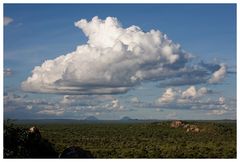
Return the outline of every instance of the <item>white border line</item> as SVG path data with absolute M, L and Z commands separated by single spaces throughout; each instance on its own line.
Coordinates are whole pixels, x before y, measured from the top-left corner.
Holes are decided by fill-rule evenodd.
M 230 1 L 222 0 L 202 0 L 197 2 L 189 1 L 191 0 L 186 1 L 174 0 L 160 0 L 162 1 L 154 0 L 147 0 L 149 1 L 143 0 L 117 0 L 113 1 L 105 0 L 100 1 L 94 0 L 83 1 L 71 0 L 66 1 L 66 0 L 53 1 L 51 0 L 24 0 L 26 1 L 18 0 L 4 0 L 1 3 L 0 11 L 1 23 L 4 23 L 3 22 L 3 4 L 6 3 L 37 3 L 68 3 L 68 4 L 73 3 L 126 3 L 169 3 L 167 4 L 176 3 L 185 3 L 198 4 L 207 3 L 205 4 L 214 3 L 234 3 L 239 4 L 237 0 L 228 0 Z M 1 125 L 1 131 L 3 131 L 3 62 L 2 60 L 0 63 L 0 68 L 1 72 L 0 77 L 0 85 L 2 89 L 2 95 L 0 95 L 0 98 L 2 106 Z M 239 152 L 240 148 L 238 138 L 239 140 L 239 133 L 237 133 L 237 159 L 229 159 L 231 160 L 223 159 L 218 159 L 218 161 L 235 161 L 237 160 L 239 156 Z M 171 161 L 192 161 L 193 159 L 155 159 L 151 159 L 151 161 L 158 161 L 162 160 Z M 3 24 L 1 24 L 0 30 L 2 39 L 2 42 L 0 46 L 1 51 L 1 55 L 0 55 L 3 61 Z M 239 103 L 238 98 L 239 87 L 237 85 L 237 106 L 236 110 L 238 107 Z M 239 32 L 237 32 L 237 47 L 240 47 L 239 40 Z M 146 159 L 130 159 L 132 160 L 127 159 L 130 161 L 146 161 Z M 1 132 L 1 143 L 2 149 L 3 147 L 3 132 Z M 18 161 L 31 161 L 34 159 L 18 159 Z M 237 64 L 239 66 L 240 62 L 238 55 L 238 49 L 237 52 Z M 238 131 L 240 128 L 240 122 L 237 120 L 237 129 Z M 3 149 L 0 151 L 0 155 L 3 159 Z M 107 159 L 113 161 L 118 161 L 123 159 Z M 239 18 L 237 16 L 237 30 L 238 28 L 239 22 Z M 237 83 L 238 85 L 240 79 L 238 75 L 237 76 Z M 106 161 L 106 159 L 97 159 L 97 161 Z M 87 160 L 81 159 L 82 162 L 83 161 L 92 161 L 92 159 Z M 237 112 L 237 118 L 238 120 L 239 113 L 238 109 Z M 36 159 L 36 161 L 42 161 L 43 159 Z M 194 161 L 203 160 L 203 159 L 195 159 L 194 160 Z M 239 15 L 240 13 L 237 8 L 237 15 Z M 55 159 L 52 161 L 59 160 L 65 160 L 63 159 Z M 204 160 L 215 160 L 213 159 L 204 159 Z M 237 72 L 239 68 L 238 66 L 237 66 Z M 9 161 L 15 161 L 13 159 Z M 80 159 L 75 159 L 79 161 Z

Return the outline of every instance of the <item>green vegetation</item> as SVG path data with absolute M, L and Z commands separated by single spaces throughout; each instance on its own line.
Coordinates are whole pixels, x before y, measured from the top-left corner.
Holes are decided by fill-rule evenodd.
M 42 137 L 54 145 L 55 150 L 59 153 L 63 152 L 63 150 L 70 146 L 79 146 L 85 150 L 89 150 L 95 158 L 236 158 L 236 121 L 228 122 L 214 122 L 210 121 L 206 122 L 186 122 L 184 123 L 195 124 L 200 128 L 200 132 L 186 132 L 186 129 L 181 127 L 177 128 L 171 128 L 170 126 L 171 122 L 165 121 L 164 122 L 144 123 L 111 123 L 107 122 L 93 123 L 76 123 L 70 124 L 66 123 L 34 124 L 40 130 Z M 24 128 L 28 128 L 32 126 L 32 124 L 17 124 Z
M 31 133 L 30 134 L 28 129 L 23 127 L 18 126 L 8 121 L 7 120 L 4 124 L 4 158 L 54 158 L 58 157 L 58 154 L 53 147 L 51 143 L 47 140 L 43 138 L 40 137 L 42 136 L 38 134 L 36 135 Z

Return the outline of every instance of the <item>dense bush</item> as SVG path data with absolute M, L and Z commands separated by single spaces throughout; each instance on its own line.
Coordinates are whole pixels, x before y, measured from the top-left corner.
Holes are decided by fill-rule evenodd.
M 170 128 L 170 122 L 140 123 L 78 123 L 64 124 L 65 123 L 40 124 L 36 125 L 41 131 L 42 137 L 49 140 L 50 142 L 55 144 L 56 151 L 60 153 L 69 146 L 74 146 L 83 148 L 85 150 L 89 150 L 94 157 L 99 158 L 236 158 L 236 122 L 188 122 L 196 125 L 202 130 L 198 133 L 188 132 L 182 128 Z M 30 125 L 26 124 L 22 124 L 21 127 L 29 128 Z M 20 135 L 24 133 L 17 133 L 20 138 L 25 138 Z M 19 153 L 25 151 L 20 149 Z M 9 137 L 4 139 L 8 141 Z

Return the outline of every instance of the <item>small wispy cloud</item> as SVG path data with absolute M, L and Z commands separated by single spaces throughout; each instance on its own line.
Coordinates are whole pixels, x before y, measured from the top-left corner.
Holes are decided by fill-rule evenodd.
M 4 76 L 10 76 L 14 73 L 13 72 L 11 68 L 7 68 L 5 69 L 4 70 Z
M 227 111 L 223 109 L 219 110 L 211 110 L 211 111 L 206 114 L 208 115 L 222 115 L 226 113 Z
M 4 26 L 6 26 L 13 22 L 13 19 L 10 17 L 4 17 Z

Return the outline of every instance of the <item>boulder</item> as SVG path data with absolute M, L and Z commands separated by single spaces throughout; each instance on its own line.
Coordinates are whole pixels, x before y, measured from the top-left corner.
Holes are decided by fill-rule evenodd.
M 200 129 L 196 126 L 198 125 L 187 125 L 187 124 L 183 127 L 186 128 L 186 132 L 200 132 Z
M 60 156 L 60 158 L 93 158 L 93 156 L 90 151 L 84 150 L 82 148 L 74 146 L 71 146 L 64 150 Z
M 183 127 L 183 128 L 187 128 L 185 129 L 189 128 L 190 125 L 189 124 L 185 124 Z
M 182 127 L 180 128 L 186 129 L 186 132 L 200 132 L 200 130 L 197 125 L 191 124 L 185 124 L 181 121 L 179 120 L 175 120 L 177 121 L 172 121 L 170 126 L 173 128 L 177 128 Z
M 28 129 L 28 140 L 33 141 L 37 141 L 41 140 L 41 136 L 40 132 L 38 128 L 34 126 L 32 126 L 32 127 Z
M 182 121 L 178 120 L 176 121 L 172 121 L 171 126 L 172 128 L 176 128 L 184 126 L 184 123 Z

